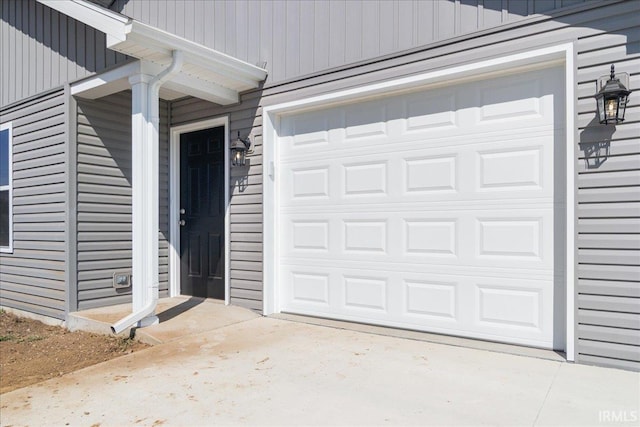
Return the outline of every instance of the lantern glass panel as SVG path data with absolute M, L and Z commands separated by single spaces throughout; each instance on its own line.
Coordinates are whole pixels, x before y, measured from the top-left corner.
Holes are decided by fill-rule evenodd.
M 606 113 L 605 111 L 606 119 L 607 121 L 611 121 L 616 122 L 617 120 L 618 110 L 618 106 L 619 104 L 617 96 L 613 96 L 615 97 L 608 97 L 606 100 Z
M 619 113 L 618 117 L 620 117 L 622 122 L 624 120 L 628 95 L 622 95 L 619 100 L 618 109 L 619 109 Z
M 605 120 L 605 116 L 604 97 L 600 95 L 597 99 L 597 107 L 599 118 L 600 123 L 603 123 Z
M 239 149 L 235 149 L 233 153 L 233 157 L 232 162 L 234 166 L 244 166 L 245 164 L 245 154 L 244 150 Z

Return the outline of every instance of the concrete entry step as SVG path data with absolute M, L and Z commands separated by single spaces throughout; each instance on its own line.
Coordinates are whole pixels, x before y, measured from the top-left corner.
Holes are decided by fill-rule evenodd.
M 256 318 L 261 316 L 249 310 L 234 306 L 227 306 L 221 301 L 217 300 L 184 296 L 159 299 L 156 311 L 160 323 L 155 325 L 143 328 L 131 328 L 122 332 L 120 336 L 129 336 L 133 334 L 138 340 L 151 345 L 159 344 L 186 336 L 200 333 Z M 97 308 L 70 313 L 66 324 L 69 331 L 81 330 L 108 335 L 112 333 L 110 328 L 112 324 L 131 313 L 131 303 L 112 306 Z

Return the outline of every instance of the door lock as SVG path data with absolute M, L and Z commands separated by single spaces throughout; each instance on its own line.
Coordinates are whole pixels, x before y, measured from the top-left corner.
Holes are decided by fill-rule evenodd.
M 183 219 L 179 221 L 180 226 L 184 226 L 186 225 L 186 221 Z
M 186 211 L 184 208 L 181 208 L 179 211 L 180 214 L 183 215 L 187 212 Z

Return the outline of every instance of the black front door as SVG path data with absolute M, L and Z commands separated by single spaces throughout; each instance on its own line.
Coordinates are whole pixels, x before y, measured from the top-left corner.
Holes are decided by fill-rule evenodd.
M 225 299 L 224 220 L 224 152 L 225 128 L 222 126 L 209 129 L 182 134 L 180 138 L 180 204 L 181 234 L 180 238 L 181 276 L 181 294 L 220 299 Z

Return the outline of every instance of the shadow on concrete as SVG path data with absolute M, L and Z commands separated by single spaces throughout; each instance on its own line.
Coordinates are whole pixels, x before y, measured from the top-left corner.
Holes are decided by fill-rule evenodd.
M 180 315 L 204 302 L 205 298 L 191 297 L 189 299 L 160 313 L 157 316 L 161 324 L 162 323 L 168 321 Z

